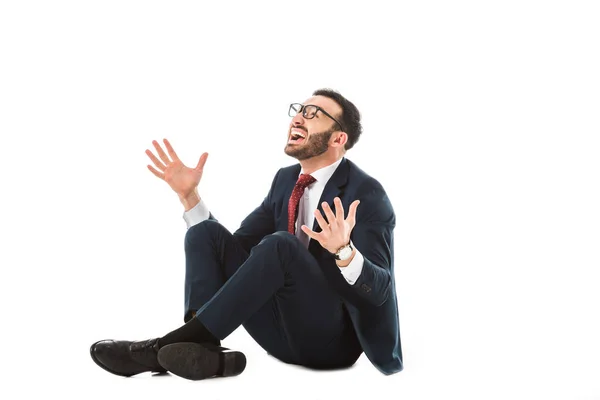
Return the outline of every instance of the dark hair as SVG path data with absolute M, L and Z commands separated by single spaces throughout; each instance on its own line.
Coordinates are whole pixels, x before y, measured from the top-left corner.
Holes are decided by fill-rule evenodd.
M 344 148 L 347 150 L 351 149 L 358 140 L 362 132 L 362 126 L 360 120 L 361 116 L 356 106 L 336 91 L 331 89 L 319 89 L 313 92 L 313 96 L 323 96 L 331 99 L 341 106 L 342 110 L 341 122 L 343 126 L 342 127 L 348 136 L 348 140 Z

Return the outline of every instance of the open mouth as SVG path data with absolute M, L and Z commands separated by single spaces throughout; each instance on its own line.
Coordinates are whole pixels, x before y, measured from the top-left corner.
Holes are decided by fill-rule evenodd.
M 299 144 L 305 141 L 306 139 L 306 135 L 304 132 L 297 130 L 292 130 L 290 136 L 288 143 L 295 144 Z

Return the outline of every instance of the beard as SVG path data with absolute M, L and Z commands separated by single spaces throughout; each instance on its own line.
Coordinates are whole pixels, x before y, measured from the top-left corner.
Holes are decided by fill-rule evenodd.
M 329 131 L 313 134 L 308 137 L 307 141 L 299 145 L 294 145 L 286 144 L 284 151 L 287 155 L 295 158 L 299 161 L 318 156 L 326 152 L 328 148 L 328 142 L 334 130 L 329 130 Z

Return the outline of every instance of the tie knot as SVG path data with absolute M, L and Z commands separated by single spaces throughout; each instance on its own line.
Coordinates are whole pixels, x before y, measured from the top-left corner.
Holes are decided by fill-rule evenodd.
M 300 187 L 304 189 L 305 188 L 309 185 L 316 181 L 316 179 L 312 176 L 308 174 L 301 174 L 297 181 L 296 186 Z

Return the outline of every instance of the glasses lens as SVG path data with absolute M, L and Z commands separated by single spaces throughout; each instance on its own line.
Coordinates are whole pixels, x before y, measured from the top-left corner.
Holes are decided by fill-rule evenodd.
M 293 117 L 297 115 L 301 109 L 301 104 L 294 103 L 290 105 L 289 111 L 288 113 L 290 117 Z
M 310 119 L 314 118 L 318 109 L 316 106 L 311 105 L 307 105 L 304 109 L 304 117 L 308 119 Z

